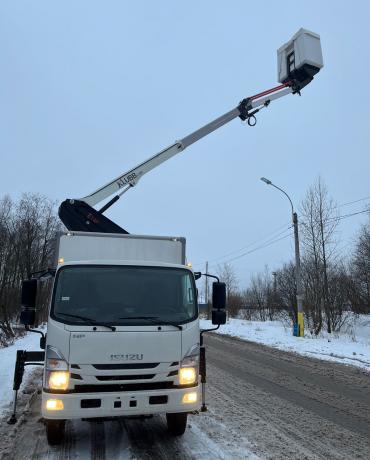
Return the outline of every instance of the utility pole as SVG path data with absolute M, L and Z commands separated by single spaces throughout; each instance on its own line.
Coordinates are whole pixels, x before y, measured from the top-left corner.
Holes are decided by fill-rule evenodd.
M 287 197 L 289 201 L 291 206 L 292 216 L 292 221 L 294 229 L 295 256 L 295 267 L 296 289 L 297 311 L 297 316 L 296 320 L 297 328 L 298 329 L 296 335 L 300 337 L 304 337 L 304 326 L 303 303 L 302 301 L 303 297 L 301 284 L 300 261 L 299 239 L 298 226 L 298 218 L 297 214 L 294 210 L 292 201 L 290 197 L 284 190 L 272 183 L 268 178 L 262 177 L 261 180 L 267 184 L 272 186 L 281 192 Z
M 304 335 L 304 325 L 303 304 L 303 300 L 302 302 L 303 297 L 301 283 L 300 258 L 299 240 L 298 225 L 298 217 L 296 212 L 293 212 L 294 239 L 295 241 L 295 266 L 296 288 L 297 292 L 296 296 L 297 302 L 297 312 L 298 334 L 302 338 Z

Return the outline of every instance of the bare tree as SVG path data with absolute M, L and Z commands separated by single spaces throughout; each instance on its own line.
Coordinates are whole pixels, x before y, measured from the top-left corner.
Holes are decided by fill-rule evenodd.
M 353 284 L 352 297 L 352 304 L 356 312 L 361 313 L 370 313 L 370 218 L 368 223 L 362 227 L 357 238 L 357 239 L 351 265 L 352 267 L 352 280 Z
M 278 293 L 274 288 L 274 283 L 267 267 L 265 267 L 265 271 L 252 276 L 250 282 L 249 287 L 243 292 L 244 305 L 248 307 L 248 313 L 251 318 L 253 316 L 262 321 L 273 320 L 276 314 L 279 310 L 278 305 Z
M 218 267 L 217 272 L 220 280 L 226 284 L 226 293 L 228 310 L 230 315 L 234 316 L 237 314 L 240 307 L 240 303 L 238 295 L 238 282 L 237 277 L 233 268 L 231 264 L 226 263 Z
M 279 304 L 281 308 L 286 310 L 291 318 L 293 318 L 295 323 L 297 322 L 297 309 L 296 286 L 295 265 L 292 261 L 288 263 L 284 264 L 282 268 L 276 271 L 277 292 L 277 296 Z
M 31 273 L 46 268 L 53 249 L 52 244 L 55 233 L 61 227 L 55 212 L 55 204 L 46 198 L 35 194 L 24 194 L 16 204 L 7 195 L 0 200 L 0 331 L 3 344 L 15 337 L 12 325 L 19 312 L 19 303 L 21 280 L 29 277 Z M 40 302 L 41 312 L 45 310 L 47 304 L 46 297 L 47 291 L 44 287 L 40 292 Z
M 332 333 L 332 313 L 336 311 L 330 303 L 328 269 L 335 251 L 334 233 L 338 223 L 338 209 L 336 204 L 328 195 L 327 188 L 320 177 L 314 185 L 310 187 L 301 206 L 301 238 L 304 248 L 304 255 L 306 267 L 306 287 L 308 282 L 311 290 L 315 293 L 311 297 L 310 301 L 314 302 L 311 310 L 318 314 L 318 318 L 315 318 L 315 330 L 317 334 L 320 331 L 323 319 L 322 314 L 324 311 L 327 331 Z

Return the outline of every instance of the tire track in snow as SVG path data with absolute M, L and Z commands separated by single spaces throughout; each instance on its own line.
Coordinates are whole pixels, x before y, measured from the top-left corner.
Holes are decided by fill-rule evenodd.
M 91 448 L 90 446 L 91 458 L 93 460 L 105 460 L 105 425 L 103 421 L 92 421 L 88 422 L 90 426 Z

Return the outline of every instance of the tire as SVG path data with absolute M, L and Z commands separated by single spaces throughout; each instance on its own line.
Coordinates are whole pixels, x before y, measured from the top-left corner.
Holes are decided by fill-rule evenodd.
M 187 413 L 167 413 L 166 415 L 168 431 L 173 435 L 178 436 L 183 435 L 186 429 L 187 421 Z
M 64 437 L 65 427 L 65 420 L 46 420 L 46 432 L 47 440 L 49 445 L 60 445 Z

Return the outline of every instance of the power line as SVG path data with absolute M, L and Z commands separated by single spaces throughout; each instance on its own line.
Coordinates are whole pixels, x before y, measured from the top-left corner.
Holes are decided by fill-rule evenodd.
M 256 244 L 265 240 L 273 234 L 275 239 L 293 226 L 286 227 L 288 224 L 284 224 L 272 232 L 268 233 L 265 237 L 261 238 L 238 249 L 229 252 L 223 255 L 209 260 L 208 262 L 220 261 L 225 258 L 244 250 Z M 283 237 L 270 242 L 268 241 L 262 245 L 245 253 L 223 262 L 221 263 L 227 263 L 238 259 L 265 247 L 289 236 L 287 235 Z M 370 212 L 370 208 L 358 212 L 347 214 L 327 219 L 327 221 L 333 221 L 338 220 L 338 221 L 357 215 L 365 213 Z M 341 207 L 357 203 L 365 200 L 370 199 L 370 196 L 368 196 L 352 201 L 340 204 L 339 207 Z M 205 261 L 201 263 L 194 263 L 194 265 L 203 265 Z M 277 234 L 282 228 L 284 228 L 284 230 Z M 211 267 L 215 267 L 214 263 Z
M 286 223 L 273 230 L 275 231 L 270 232 L 263 237 L 256 240 L 238 249 L 234 250 L 231 251 L 221 256 L 211 259 L 208 260 L 208 262 L 214 262 L 225 258 L 244 250 L 259 243 L 261 243 L 265 240 L 268 239 L 273 236 L 275 238 L 279 236 L 292 227 Z M 193 263 L 193 265 L 204 265 L 205 261 L 201 263 Z M 283 232 L 280 230 L 284 228 Z M 280 232 L 277 234 L 275 233 Z
M 362 201 L 370 199 L 370 196 L 366 196 L 368 197 L 365 197 L 352 201 L 344 203 L 343 203 L 337 206 L 341 207 L 349 205 Z
M 290 232 L 289 234 L 286 235 L 276 239 L 274 239 L 259 246 L 242 254 L 223 262 L 224 263 L 229 263 L 239 259 L 246 256 L 259 250 L 261 250 L 277 242 L 292 236 Z M 210 267 L 215 267 L 215 264 Z
M 357 215 L 370 212 L 370 208 L 360 211 L 344 215 L 338 216 L 336 217 L 328 218 L 327 221 L 338 220 L 338 221 L 341 220 Z

